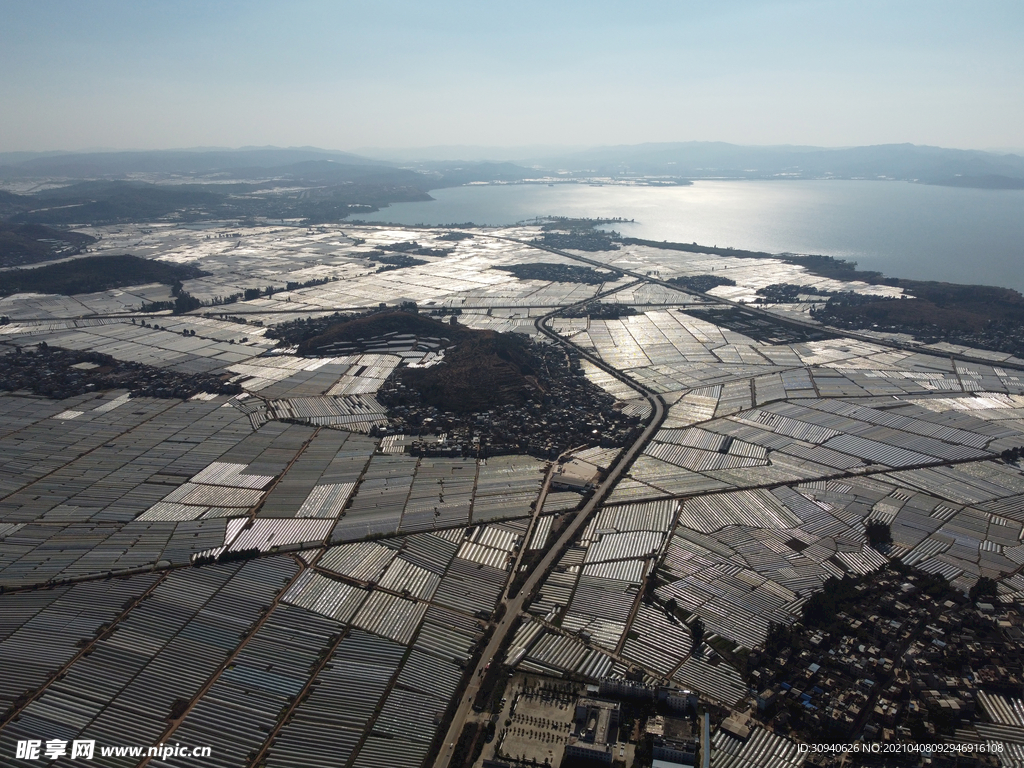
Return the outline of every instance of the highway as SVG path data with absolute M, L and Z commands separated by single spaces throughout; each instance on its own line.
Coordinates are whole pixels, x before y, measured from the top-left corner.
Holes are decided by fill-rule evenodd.
M 600 261 L 536 243 L 494 235 L 482 235 L 539 249 L 605 270 L 613 270 L 643 282 L 660 285 L 666 288 L 724 305 L 731 306 L 783 326 L 832 334 L 902 351 L 944 357 L 943 353 L 927 349 L 917 344 L 882 338 L 853 330 L 835 328 L 808 320 L 803 320 L 774 313 L 754 305 L 689 290 L 667 281 Z M 951 356 L 958 360 L 985 365 L 1024 370 L 1024 366 L 1016 363 L 975 356 L 959 352 Z
M 664 401 L 660 396 L 640 386 L 618 371 L 554 333 L 545 325 L 556 312 L 538 318 L 535 322 L 536 329 L 557 342 L 570 347 L 604 370 L 643 394 L 652 405 L 652 417 L 646 428 L 627 450 L 623 452 L 589 500 L 553 544 L 547 550 L 514 598 L 503 600 L 504 612 L 480 658 L 452 721 L 435 763 L 435 768 L 448 768 L 453 750 L 470 715 L 473 700 L 480 687 L 486 667 L 493 661 L 498 662 L 496 654 L 513 626 L 524 605 L 556 562 L 567 545 L 576 538 L 594 512 L 598 508 L 626 470 L 661 426 L 667 411 Z M 510 580 L 516 576 L 514 570 L 510 575 Z

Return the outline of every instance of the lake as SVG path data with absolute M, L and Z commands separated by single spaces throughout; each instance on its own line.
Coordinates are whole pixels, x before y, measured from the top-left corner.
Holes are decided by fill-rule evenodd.
M 538 216 L 624 217 L 636 223 L 613 225 L 623 235 L 655 240 L 689 242 L 764 251 L 825 254 L 856 261 L 860 267 L 903 278 L 1005 286 L 1024 291 L 1024 190 L 979 190 L 942 187 L 894 181 L 845 180 L 699 181 L 688 187 L 637 187 L 612 185 L 558 184 L 475 185 L 431 191 L 435 201 L 397 204 L 361 219 L 369 221 L 430 225 L 473 222 L 479 225 L 509 225 Z

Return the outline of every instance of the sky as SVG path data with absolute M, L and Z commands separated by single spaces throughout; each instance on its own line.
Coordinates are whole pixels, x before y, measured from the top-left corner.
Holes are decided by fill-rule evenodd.
M 450 145 L 523 146 L 584 146 L 686 141 L 843 146 L 905 142 L 971 149 L 1024 148 L 1024 2 L 1007 1 L 761 2 L 754 0 L 533 2 L 365 1 L 165 0 L 0 0 L 0 152 L 57 150 L 264 146 L 315 146 L 333 149 Z

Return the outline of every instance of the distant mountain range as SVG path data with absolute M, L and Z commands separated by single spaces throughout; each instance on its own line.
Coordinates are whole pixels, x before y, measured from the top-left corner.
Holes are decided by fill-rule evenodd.
M 426 148 L 418 161 L 416 150 L 395 151 L 395 160 L 374 159 L 351 153 L 307 147 L 279 148 L 206 149 L 69 153 L 0 153 L 0 180 L 52 179 L 69 180 L 161 179 L 207 183 L 214 181 L 281 181 L 307 185 L 373 185 L 426 190 L 474 182 L 517 181 L 558 173 L 578 178 L 647 176 L 686 179 L 888 178 L 954 186 L 1002 189 L 1024 189 L 1024 159 L 1021 155 L 902 144 L 841 148 L 794 146 L 744 146 L 718 142 L 683 142 L 599 147 L 525 158 L 515 150 L 516 162 L 507 162 L 510 155 L 493 148 L 451 147 L 451 152 L 464 152 L 475 159 L 437 159 L 439 148 Z
M 246 168 L 264 168 L 285 166 L 308 161 L 327 160 L 352 165 L 378 164 L 377 162 L 350 153 L 312 148 L 286 148 L 264 147 L 236 149 L 135 151 L 72 153 L 56 153 L 20 159 L 16 155 L 30 153 L 12 153 L 0 156 L 0 178 L 60 177 L 81 179 L 122 177 L 129 174 L 187 174 L 202 175 Z
M 0 189 L 0 223 L 70 227 L 77 225 L 151 221 L 293 219 L 313 223 L 331 222 L 374 211 L 396 202 L 431 200 L 427 190 L 483 181 L 515 181 L 537 174 L 534 170 L 506 163 L 430 163 L 413 169 L 345 153 L 314 149 L 247 148 L 239 150 L 186 150 L 123 152 L 20 154 L 0 157 L 0 178 L 14 184 L 50 181 L 30 194 L 16 194 Z M 0 242 L 0 261 L 24 259 L 22 252 Z
M 754 147 L 715 142 L 687 142 L 603 147 L 540 159 L 542 165 L 598 175 L 633 175 L 696 178 L 735 178 L 752 179 L 801 178 L 889 178 L 948 185 L 1005 188 L 1024 188 L 1024 158 L 1018 155 L 901 144 L 840 148 L 826 148 L 795 146 Z

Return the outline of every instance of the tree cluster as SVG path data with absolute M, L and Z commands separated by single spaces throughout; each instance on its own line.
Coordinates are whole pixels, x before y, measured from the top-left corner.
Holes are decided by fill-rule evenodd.
M 194 279 L 209 274 L 193 266 L 175 264 L 127 255 L 103 255 L 81 258 L 61 263 L 26 269 L 19 269 L 0 272 L 0 295 L 6 296 L 14 293 L 27 292 L 72 295 L 98 292 L 116 288 L 154 283 L 162 283 L 173 286 L 180 285 L 183 280 Z
M 0 222 L 0 267 L 15 267 L 78 254 L 88 245 L 96 242 L 95 238 L 85 234 L 64 229 L 56 229 L 37 224 L 11 224 Z
M 982 601 L 988 599 L 994 599 L 998 597 L 997 585 L 996 581 L 989 577 L 983 576 L 974 584 L 969 591 L 969 596 L 972 602 Z
M 496 267 L 496 269 L 509 272 L 521 280 L 531 280 L 599 285 L 618 279 L 622 273 L 605 273 L 597 271 L 591 267 L 553 263 L 539 262 Z
M 538 242 L 548 247 L 562 250 L 569 249 L 587 252 L 597 252 L 618 250 L 619 246 L 610 235 L 603 232 L 589 230 L 577 230 L 566 233 L 560 232 L 545 232 Z
M 237 394 L 241 392 L 239 385 L 225 383 L 219 377 L 209 374 L 187 374 L 131 362 L 120 361 L 101 353 L 70 350 L 40 344 L 36 352 L 17 350 L 0 357 L 0 390 L 8 391 L 27 390 L 39 395 L 59 399 L 112 389 L 127 389 L 133 397 L 141 396 L 186 399 L 200 392 L 216 394 Z M 92 364 L 86 369 L 73 367 L 82 363 Z
M 671 284 L 676 285 L 688 290 L 700 293 L 705 293 L 719 286 L 736 286 L 735 280 L 721 275 L 707 274 L 699 274 L 701 275 L 681 276 L 671 278 L 667 281 Z
M 760 288 L 755 293 L 765 301 L 772 303 L 794 303 L 798 301 L 800 295 L 809 295 L 820 296 L 824 299 L 833 296 L 835 292 L 820 290 L 814 286 L 785 283 L 777 283 Z
M 866 522 L 865 530 L 867 538 L 872 547 L 878 548 L 892 542 L 891 529 L 889 524 L 881 521 L 874 520 L 870 520 Z

